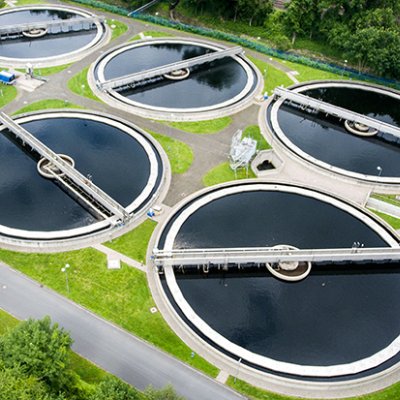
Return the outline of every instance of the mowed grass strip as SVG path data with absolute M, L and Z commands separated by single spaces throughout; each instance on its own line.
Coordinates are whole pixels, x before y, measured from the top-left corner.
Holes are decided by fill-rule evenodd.
M 209 171 L 203 176 L 202 181 L 205 186 L 211 186 L 226 182 L 244 179 L 254 178 L 257 176 L 253 172 L 249 167 L 248 174 L 244 168 L 241 168 L 236 171 L 236 174 L 230 167 L 229 162 L 225 162 L 213 168 Z
M 139 262 L 144 263 L 146 258 L 147 245 L 154 230 L 157 224 L 155 221 L 148 219 L 143 223 L 133 230 L 111 241 L 103 243 L 108 247 L 117 251 Z
M 163 122 L 172 127 L 189 133 L 198 134 L 213 134 L 219 132 L 224 129 L 228 127 L 232 122 L 232 117 L 224 117 L 220 118 L 214 119 L 213 120 L 181 122 Z
M 147 284 L 146 275 L 142 272 L 124 265 L 118 270 L 108 270 L 106 256 L 102 253 L 90 248 L 81 250 L 54 254 L 29 254 L 0 250 L 0 259 L 4 262 L 16 269 L 78 303 L 106 319 L 111 321 L 191 365 L 214 377 L 218 374 L 218 369 L 210 364 L 199 356 L 191 357 L 192 350 L 182 342 L 168 326 L 159 312 L 151 313 L 150 308 L 155 306 Z M 69 292 L 67 291 L 65 274 L 61 270 L 67 262 L 70 266 L 68 270 Z
M 81 109 L 85 108 L 70 102 L 66 100 L 56 99 L 49 99 L 47 100 L 43 100 L 35 102 L 16 111 L 14 115 L 47 109 L 57 109 L 68 108 Z
M 93 100 L 101 102 L 101 101 L 92 91 L 88 83 L 87 77 L 89 66 L 81 71 L 77 74 L 72 77 L 68 82 L 68 88 L 74 93 L 81 96 L 86 97 Z
M 178 140 L 172 138 L 168 136 L 159 134 L 151 130 L 147 130 L 160 144 L 163 148 L 167 155 L 171 165 L 171 170 L 173 174 L 181 174 L 185 172 L 189 169 L 193 162 L 193 151 L 189 145 Z

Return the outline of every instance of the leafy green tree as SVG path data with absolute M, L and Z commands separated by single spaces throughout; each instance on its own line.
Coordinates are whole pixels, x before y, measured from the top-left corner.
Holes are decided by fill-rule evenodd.
M 160 389 L 156 389 L 151 386 L 148 387 L 145 391 L 146 400 L 185 400 L 185 399 L 177 394 L 174 389 L 171 385 L 169 385 L 164 388 Z
M 273 10 L 272 1 L 268 0 L 236 0 L 236 8 L 238 16 L 243 20 L 248 20 L 249 26 L 255 25 L 262 25 L 266 19 Z
M 89 398 L 89 400 L 143 400 L 142 395 L 136 389 L 114 377 L 109 377 L 97 386 L 95 391 Z
M 50 393 L 48 388 L 44 383 L 39 381 L 38 378 L 31 376 L 27 377 L 19 368 L 10 369 L 0 367 L 0 400 L 50 400 L 64 400 L 65 398 L 61 395 L 54 395 Z
M 6 368 L 19 368 L 27 376 L 33 376 L 46 383 L 55 390 L 57 390 L 66 384 L 70 379 L 70 375 L 68 372 L 68 352 L 72 343 L 71 336 L 56 324 L 52 325 L 49 317 L 46 317 L 41 320 L 36 320 L 30 319 L 21 323 L 0 338 L 0 358 L 3 362 Z

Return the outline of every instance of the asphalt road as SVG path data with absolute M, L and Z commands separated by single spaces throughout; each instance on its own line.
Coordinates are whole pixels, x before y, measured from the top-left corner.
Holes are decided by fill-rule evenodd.
M 215 381 L 207 377 L 175 359 L 73 303 L 49 289 L 42 287 L 36 282 L 0 263 L 0 307 L 20 319 L 32 318 L 41 318 L 46 315 L 70 332 L 74 341 L 73 350 L 108 371 L 129 383 L 142 390 L 150 384 L 156 387 L 161 387 L 171 383 L 179 394 L 190 400 L 244 400 L 241 396 Z

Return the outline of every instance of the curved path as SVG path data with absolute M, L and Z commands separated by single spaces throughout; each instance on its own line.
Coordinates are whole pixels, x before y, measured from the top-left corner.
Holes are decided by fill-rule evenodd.
M 112 324 L 100 318 L 81 307 L 8 267 L 0 262 L 0 307 L 20 319 L 32 318 L 41 318 L 48 315 L 71 333 L 74 343 L 72 347 L 74 351 L 141 390 L 151 384 L 156 387 L 161 387 L 171 383 L 179 394 L 183 396 L 188 400 L 244 400 L 242 396 L 177 360 Z

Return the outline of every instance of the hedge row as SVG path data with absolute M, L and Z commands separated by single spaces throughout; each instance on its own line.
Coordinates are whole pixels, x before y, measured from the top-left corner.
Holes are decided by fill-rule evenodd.
M 400 82 L 395 80 L 388 79 L 368 74 L 363 74 L 351 68 L 346 68 L 333 64 L 279 50 L 272 48 L 260 43 L 228 33 L 208 28 L 205 28 L 173 21 L 160 17 L 147 14 L 136 14 L 131 17 L 144 21 L 171 28 L 212 38 L 231 42 L 267 55 L 315 68 L 340 75 L 344 75 L 358 80 L 371 81 L 382 84 L 391 86 L 400 90 Z M 73 0 L 74 2 L 99 8 L 114 13 L 126 16 L 131 12 L 124 8 L 107 4 L 97 0 Z

